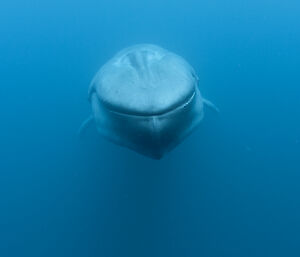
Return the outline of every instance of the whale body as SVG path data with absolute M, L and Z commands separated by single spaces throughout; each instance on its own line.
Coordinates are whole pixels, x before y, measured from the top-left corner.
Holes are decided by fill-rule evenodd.
M 115 143 L 152 158 L 159 159 L 181 142 L 191 133 L 202 120 L 204 116 L 204 104 L 216 109 L 212 103 L 202 97 L 198 87 L 198 77 L 190 64 L 181 57 L 156 45 L 143 44 L 132 46 L 121 51 L 100 68 L 91 83 L 88 94 L 92 109 L 92 115 L 81 127 L 81 132 L 87 127 L 90 122 L 94 121 L 98 132 L 106 138 Z

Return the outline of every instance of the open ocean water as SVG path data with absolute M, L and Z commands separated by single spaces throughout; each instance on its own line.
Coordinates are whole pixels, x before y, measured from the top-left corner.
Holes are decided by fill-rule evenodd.
M 300 2 L 295 0 L 233 0 L 229 1 L 207 0 L 140 1 L 76 0 L 1 0 L 0 8 L 0 257 L 218 257 L 300 257 Z M 175 149 L 158 162 L 115 145 L 102 138 L 91 127 L 83 143 L 78 140 L 77 131 L 83 120 L 91 113 L 87 98 L 88 87 L 96 71 L 120 49 L 137 43 L 150 43 L 159 45 L 182 56 L 192 64 L 200 78 L 199 86 L 203 95 L 219 107 L 220 115 L 206 109 L 204 120 L 197 130 Z

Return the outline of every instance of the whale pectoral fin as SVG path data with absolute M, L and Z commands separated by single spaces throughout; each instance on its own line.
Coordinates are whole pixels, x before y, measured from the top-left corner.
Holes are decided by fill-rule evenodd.
M 204 98 L 203 99 L 203 103 L 208 107 L 215 111 L 215 112 L 220 113 L 220 110 L 215 106 L 217 105 L 215 105 L 210 101 Z
M 87 129 L 94 120 L 93 116 L 91 114 L 82 124 L 79 129 L 77 134 L 79 134 L 77 135 L 81 138 Z

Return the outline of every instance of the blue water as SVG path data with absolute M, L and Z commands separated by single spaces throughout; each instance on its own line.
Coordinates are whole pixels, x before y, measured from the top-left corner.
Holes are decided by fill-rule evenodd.
M 0 257 L 95 257 L 155 257 L 300 257 L 300 35 L 300 1 L 261 0 L 245 1 L 190 0 L 154 1 L 137 0 L 115 1 L 1 0 L 0 8 Z M 81 123 L 91 112 L 87 97 L 88 86 L 97 69 L 120 49 L 136 43 L 150 43 L 157 44 L 181 55 L 193 65 L 200 78 L 200 89 L 203 95 L 215 103 L 222 112 L 218 115 L 208 110 L 200 127 L 176 149 L 159 161 L 152 160 L 106 141 L 91 130 L 85 143 L 79 143 L 76 133 Z

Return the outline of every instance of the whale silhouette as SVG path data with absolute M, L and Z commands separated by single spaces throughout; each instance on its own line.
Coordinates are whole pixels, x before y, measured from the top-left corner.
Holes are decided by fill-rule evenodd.
M 115 143 L 133 150 L 139 153 L 155 159 L 159 159 L 181 142 L 191 133 L 202 120 L 204 116 L 204 104 L 218 111 L 214 104 L 202 97 L 198 87 L 198 78 L 194 70 L 189 63 L 179 56 L 158 46 L 149 44 L 133 45 L 121 51 L 100 68 L 91 83 L 88 94 L 92 109 L 92 115 L 82 124 L 79 134 L 83 133 L 91 122 L 95 122 L 97 130 L 102 136 Z

